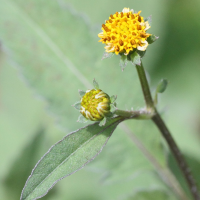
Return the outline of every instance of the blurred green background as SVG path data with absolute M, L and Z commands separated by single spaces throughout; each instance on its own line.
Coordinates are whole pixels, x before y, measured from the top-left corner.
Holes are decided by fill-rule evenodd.
M 149 74 L 152 93 L 161 78 L 168 78 L 169 85 L 165 93 L 160 96 L 158 107 L 174 137 L 190 164 L 199 185 L 200 181 L 200 89 L 200 26 L 199 19 L 200 1 L 173 0 L 169 1 L 149 0 L 132 1 L 128 0 L 121 1 L 107 0 L 96 1 L 86 0 L 48 0 L 0 0 L 0 132 L 0 199 L 5 200 L 19 199 L 21 191 L 35 164 L 51 145 L 59 140 L 68 133 L 84 126 L 76 122 L 79 114 L 70 106 L 79 100 L 78 89 L 86 90 L 91 87 L 92 79 L 96 78 L 102 89 L 110 95 L 117 94 L 118 98 L 118 107 L 124 109 L 139 108 L 144 105 L 135 69 L 129 64 L 122 73 L 119 64 L 119 57 L 116 56 L 106 60 L 101 60 L 104 50 L 103 45 L 99 43 L 97 35 L 101 30 L 101 25 L 109 15 L 126 7 L 132 8 L 137 11 L 142 10 L 142 16 L 147 17 L 152 14 L 152 25 L 148 32 L 159 36 L 159 40 L 148 47 L 144 62 L 145 68 Z M 103 151 L 95 160 L 83 169 L 61 181 L 56 186 L 47 196 L 41 199 L 60 200 L 68 199 L 75 200 L 162 199 L 178 199 L 155 173 L 152 166 L 124 132 L 123 128 L 119 127 L 113 135 Z M 185 184 L 170 154 L 162 147 L 163 141 L 152 122 L 135 121 L 126 123 L 164 167 L 169 165 L 184 188 Z

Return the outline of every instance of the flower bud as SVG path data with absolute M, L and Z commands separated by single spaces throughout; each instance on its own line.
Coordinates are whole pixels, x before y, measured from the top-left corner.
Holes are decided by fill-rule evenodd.
M 90 90 L 87 90 L 85 94 L 81 99 L 81 106 L 80 113 L 87 119 L 94 121 L 99 121 L 103 119 L 105 117 L 110 115 L 111 114 L 110 110 L 110 106 L 111 102 L 109 95 L 103 92 L 102 90 L 98 89 L 94 89 Z

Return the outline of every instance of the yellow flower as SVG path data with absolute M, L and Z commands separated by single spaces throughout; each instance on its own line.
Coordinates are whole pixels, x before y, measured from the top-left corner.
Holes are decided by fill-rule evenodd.
M 85 94 L 81 99 L 81 106 L 80 113 L 87 119 L 94 121 L 99 121 L 103 119 L 103 118 L 111 113 L 110 111 L 110 107 L 111 101 L 109 95 L 103 92 L 102 90 L 98 89 L 93 89 L 91 90 L 87 90 Z
M 108 21 L 107 19 L 105 22 L 106 23 L 102 25 L 102 32 L 97 35 L 102 39 L 98 41 L 106 44 L 105 48 L 107 53 L 108 52 L 115 52 L 115 54 L 123 53 L 127 56 L 131 50 L 132 51 L 136 49 L 140 51 L 145 51 L 148 45 L 147 39 L 151 34 L 146 33 L 146 32 L 150 27 L 150 26 L 147 20 L 146 22 L 143 17 L 140 16 L 141 11 L 137 12 L 139 13 L 134 13 L 132 9 L 127 8 L 123 8 L 122 12 L 117 12 L 113 15 L 111 14 Z

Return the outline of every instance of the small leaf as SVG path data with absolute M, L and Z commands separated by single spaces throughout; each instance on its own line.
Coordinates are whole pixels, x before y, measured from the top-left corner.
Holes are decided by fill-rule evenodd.
M 91 125 L 89 125 L 71 133 L 66 136 L 60 141 L 51 147 L 49 150 L 41 159 L 36 165 L 28 179 L 22 192 L 21 196 L 21 200 L 31 200 L 40 198 L 48 193 L 49 190 L 60 180 L 74 173 L 78 170 L 82 168 L 96 157 L 100 153 L 110 137 L 117 126 L 122 120 L 122 119 L 118 117 L 112 119 L 108 121 L 104 127 L 100 127 L 98 122 Z
M 99 89 L 99 85 L 97 81 L 96 81 L 94 78 L 93 83 L 94 88 L 98 90 Z
M 105 116 L 101 121 L 100 120 L 99 126 L 105 126 L 107 120 Z
M 152 15 L 151 15 L 144 20 L 144 21 L 148 21 L 148 22 L 151 27 L 152 21 Z
M 81 90 L 78 91 L 81 98 L 82 97 L 84 96 L 86 92 Z
M 133 65 L 141 65 L 141 58 L 139 54 L 135 51 L 130 55 L 131 60 Z
M 81 101 L 77 102 L 73 105 L 72 106 L 78 110 L 82 109 L 81 108 L 81 102 L 79 102 Z
M 108 58 L 110 58 L 115 54 L 113 53 L 104 52 L 102 59 L 102 60 Z
M 120 64 L 119 64 L 122 70 L 123 71 L 126 66 L 128 62 L 127 59 L 127 55 L 122 54 L 120 60 Z
M 117 95 L 113 95 L 110 97 L 111 103 L 114 103 L 116 101 L 117 97 Z
M 147 39 L 147 41 L 150 45 L 151 44 L 156 41 L 159 37 L 154 35 L 150 35 Z
M 88 122 L 88 118 L 87 120 L 83 115 L 79 115 L 77 122 L 84 123 Z
M 156 90 L 158 93 L 162 93 L 166 90 L 168 83 L 167 79 L 162 79 L 158 85 Z

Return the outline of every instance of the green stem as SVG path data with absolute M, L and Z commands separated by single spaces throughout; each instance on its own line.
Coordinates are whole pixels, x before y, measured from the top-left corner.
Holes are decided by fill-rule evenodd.
M 142 64 L 141 62 L 141 66 L 137 65 L 136 66 L 140 81 L 143 92 L 144 97 L 146 104 L 147 110 L 151 110 L 154 111 L 154 115 L 152 116 L 152 120 L 160 131 L 168 144 L 168 145 L 176 160 L 180 169 L 182 172 L 187 183 L 194 200 L 200 200 L 200 198 L 197 187 L 192 175 L 186 162 L 182 154 L 172 136 L 156 109 L 154 105 L 150 91 L 148 81 L 147 83 L 146 75 Z
M 137 70 L 139 77 L 143 92 L 144 97 L 146 104 L 147 109 L 154 109 L 154 105 L 151 95 L 148 82 L 146 78 L 146 76 L 143 66 L 142 62 L 141 61 L 141 65 L 136 65 Z
M 128 111 L 116 109 L 114 112 L 114 114 L 119 115 L 117 116 L 121 116 L 125 118 L 134 119 L 132 118 L 137 119 L 151 119 L 154 113 L 148 111 L 143 109 L 136 111 Z
M 200 200 L 200 198 L 196 184 L 188 166 L 176 143 L 173 138 L 169 131 L 164 122 L 156 110 L 156 113 L 152 118 L 153 121 L 156 125 L 160 131 L 167 142 L 178 164 L 178 165 L 182 172 L 185 178 L 190 190 L 192 195 L 195 200 Z

